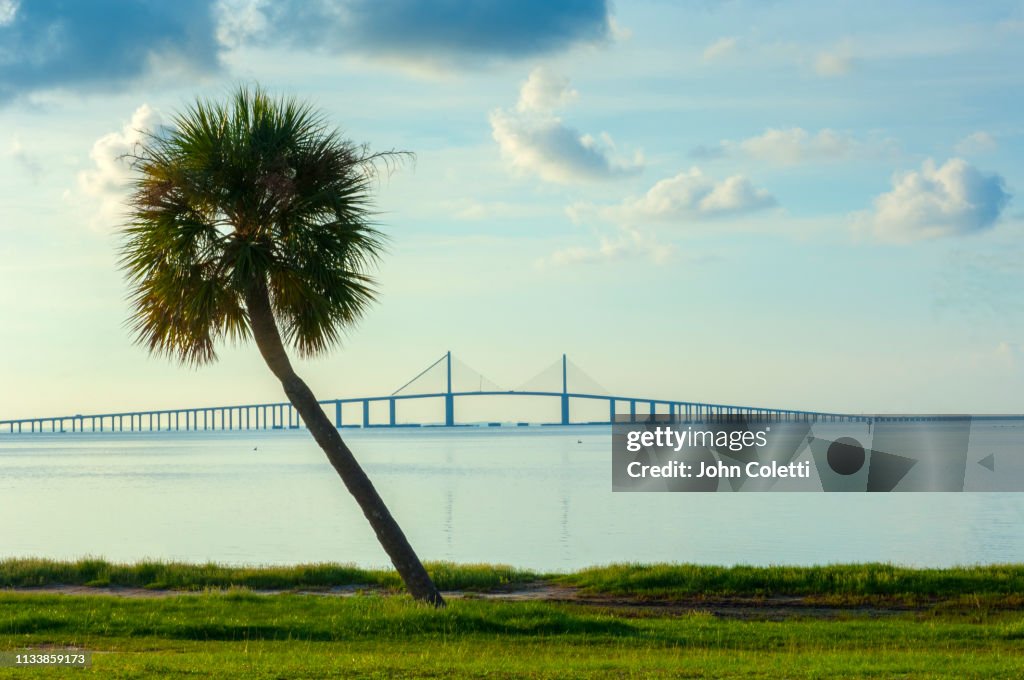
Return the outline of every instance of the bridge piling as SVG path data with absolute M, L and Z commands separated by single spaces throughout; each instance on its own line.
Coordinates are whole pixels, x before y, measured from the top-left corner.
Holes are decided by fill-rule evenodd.
M 397 427 L 397 404 L 399 400 L 444 400 L 444 426 L 456 427 L 455 399 L 494 396 L 540 397 L 559 401 L 559 419 L 553 423 L 546 419 L 545 424 L 572 425 L 572 401 L 608 402 L 608 419 L 587 424 L 615 423 L 620 402 L 627 402 L 630 422 L 638 422 L 637 404 L 648 409 L 650 415 L 640 414 L 643 419 L 663 415 L 694 421 L 718 416 L 727 417 L 762 418 L 778 422 L 793 421 L 865 422 L 870 428 L 874 419 L 864 416 L 681 401 L 597 394 L 569 392 L 567 353 L 561 356 L 561 391 L 482 389 L 466 391 L 455 392 L 452 380 L 453 366 L 452 351 L 448 352 L 392 395 L 338 399 L 321 402 L 326 413 L 334 403 L 334 424 L 339 429 L 344 425 L 343 408 L 346 403 L 362 405 L 362 427 Z M 0 434 L 47 433 L 159 432 L 273 429 L 299 429 L 303 424 L 298 413 L 289 403 L 265 403 L 101 414 L 27 418 L 0 420 Z M 442 361 L 446 362 L 444 392 L 399 394 L 410 384 Z M 371 423 L 371 404 L 387 401 L 387 419 L 380 417 L 376 426 Z M 443 424 L 426 422 L 419 425 Z

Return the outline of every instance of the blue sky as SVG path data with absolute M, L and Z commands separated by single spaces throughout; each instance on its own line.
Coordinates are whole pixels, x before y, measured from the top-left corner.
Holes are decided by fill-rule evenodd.
M 593 378 L 616 393 L 785 407 L 855 411 L 1024 412 L 1024 121 L 1024 2 L 593 2 L 542 3 L 195 0 L 180 3 L 0 1 L 0 418 L 136 408 L 279 400 L 280 389 L 253 347 L 225 347 L 216 365 L 193 370 L 147 356 L 126 331 L 126 287 L 116 267 L 117 228 L 128 172 L 117 158 L 147 129 L 162 123 L 197 96 L 221 96 L 238 83 L 259 82 L 269 90 L 310 99 L 357 142 L 416 152 L 417 161 L 381 183 L 377 202 L 391 248 L 379 271 L 380 302 L 334 354 L 299 367 L 322 398 L 391 392 L 448 349 L 501 385 L 514 388 L 565 352 Z

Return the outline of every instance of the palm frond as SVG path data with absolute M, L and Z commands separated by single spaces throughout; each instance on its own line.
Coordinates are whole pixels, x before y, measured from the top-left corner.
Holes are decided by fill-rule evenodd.
M 226 102 L 198 100 L 174 117 L 169 128 L 147 136 L 130 158 L 135 174 L 129 221 L 123 230 L 120 263 L 131 288 L 132 317 L 128 322 L 138 342 L 150 350 L 194 365 L 214 361 L 219 340 L 242 341 L 251 336 L 244 296 L 254 285 L 266 286 L 284 339 L 304 357 L 325 352 L 339 343 L 345 331 L 363 316 L 377 295 L 372 274 L 387 240 L 374 224 L 373 189 L 381 168 L 388 173 L 412 155 L 394 151 L 375 153 L 342 137 L 310 104 L 289 98 L 271 98 L 260 88 L 239 87 Z

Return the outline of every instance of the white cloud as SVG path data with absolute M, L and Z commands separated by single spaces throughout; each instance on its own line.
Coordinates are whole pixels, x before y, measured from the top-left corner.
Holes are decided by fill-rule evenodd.
M 93 144 L 90 155 L 94 167 L 79 173 L 77 179 L 78 192 L 96 201 L 99 206 L 91 225 L 98 228 L 107 228 L 121 220 L 123 216 L 123 205 L 130 176 L 130 168 L 125 155 L 134 152 L 138 143 L 144 139 L 146 134 L 157 130 L 161 123 L 161 115 L 146 104 L 142 104 L 133 114 L 131 120 L 119 131 L 109 133 L 100 138 Z
M 608 25 L 612 38 L 616 41 L 623 41 L 631 40 L 633 36 L 633 30 L 619 23 L 617 19 L 612 15 L 608 15 Z
M 1011 197 L 1005 186 L 1004 178 L 997 174 L 984 174 L 961 158 L 952 158 L 940 167 L 931 160 L 926 160 L 920 171 L 911 171 L 894 176 L 892 190 L 877 197 L 874 201 L 874 210 L 856 216 L 856 225 L 882 241 L 900 242 L 977 233 L 992 227 Z
M 767 128 L 762 134 L 741 140 L 724 140 L 713 146 L 698 146 L 690 152 L 694 158 L 712 159 L 727 157 L 742 157 L 785 165 L 798 163 L 832 161 L 852 157 L 885 155 L 892 152 L 894 143 L 890 140 L 860 140 L 848 133 L 827 128 L 814 132 L 799 127 L 787 128 Z
M 0 26 L 5 26 L 11 24 L 15 20 L 20 3 L 16 0 L 0 0 Z
M 766 190 L 755 187 L 747 177 L 735 175 L 718 182 L 705 175 L 700 169 L 694 167 L 673 177 L 660 180 L 642 197 L 628 200 L 619 205 L 600 209 L 599 214 L 604 218 L 625 223 L 640 221 L 656 221 L 661 222 L 691 220 L 733 215 L 756 211 L 776 205 L 776 199 Z M 577 216 L 581 214 L 577 206 Z
M 22 170 L 34 181 L 38 181 L 43 171 L 43 167 L 41 161 L 22 144 L 19 138 L 15 137 L 12 141 L 9 152 L 9 155 Z
M 531 72 L 527 80 L 522 86 L 516 108 L 520 112 L 530 112 L 547 113 L 563 107 L 578 98 L 578 92 L 571 88 L 570 81 L 566 77 L 558 75 L 543 67 L 538 67 Z
M 752 211 L 772 206 L 776 201 L 765 189 L 756 189 L 748 179 L 740 175 L 735 175 L 713 186 L 708 194 L 696 204 L 701 213 L 712 215 Z
M 955 151 L 961 155 L 976 155 L 993 151 L 998 147 L 995 139 L 990 133 L 983 131 L 975 131 L 960 141 L 955 147 Z
M 601 236 L 597 245 L 593 247 L 576 246 L 559 250 L 537 262 L 538 267 L 578 265 L 634 259 L 646 259 L 656 264 L 663 264 L 671 258 L 675 250 L 672 245 L 659 242 L 649 235 L 630 227 L 621 227 L 614 237 Z
M 499 201 L 483 202 L 472 199 L 441 200 L 439 207 L 448 215 L 455 219 L 471 221 L 532 217 L 536 215 L 537 207 L 528 204 Z
M 744 140 L 737 145 L 744 155 L 759 159 L 783 163 L 797 163 L 802 161 L 835 159 L 849 155 L 857 148 L 858 142 L 848 134 L 824 128 L 814 135 L 799 127 L 787 129 L 768 129 L 761 135 Z
M 814 63 L 814 70 L 820 77 L 838 77 L 847 75 L 852 69 L 853 65 L 852 47 L 850 41 L 843 41 L 831 50 L 823 51 L 816 56 Z
M 568 80 L 540 68 L 531 73 L 521 90 L 515 111 L 495 110 L 490 115 L 492 134 L 502 153 L 516 168 L 535 173 L 549 181 L 565 183 L 583 180 L 604 179 L 637 173 L 643 165 L 642 155 L 637 152 L 631 160 L 620 157 L 610 136 L 605 133 L 597 135 L 583 134 L 565 124 L 553 111 L 575 99 L 577 94 L 570 86 Z
M 708 46 L 703 52 L 702 57 L 703 61 L 708 63 L 728 57 L 735 53 L 737 46 L 737 39 L 734 37 L 723 37 Z
M 269 27 L 269 22 L 263 10 L 268 0 L 218 0 L 215 9 L 218 18 L 217 31 L 217 37 L 219 42 L 226 47 L 231 48 L 237 47 L 244 43 L 248 40 L 265 32 Z

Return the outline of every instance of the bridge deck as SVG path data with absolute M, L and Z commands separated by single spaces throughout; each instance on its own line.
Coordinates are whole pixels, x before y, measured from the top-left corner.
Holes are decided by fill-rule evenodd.
M 868 421 L 869 416 L 645 398 L 564 392 L 484 390 L 346 398 L 321 401 L 321 405 L 337 427 L 400 427 L 461 426 L 480 423 L 458 422 L 455 417 L 455 400 L 500 396 L 554 398 L 561 402 L 561 418 L 550 422 L 534 423 L 515 422 L 516 425 L 610 425 L 617 416 L 641 421 L 651 414 L 698 420 L 703 418 L 726 416 L 779 420 L 803 420 Z M 0 420 L 0 434 L 48 432 L 121 432 L 267 430 L 302 428 L 301 420 L 291 403 L 278 402 L 192 408 L 85 414 Z M 396 416 L 396 403 L 411 400 L 444 400 L 446 420 L 435 422 L 399 422 Z M 572 403 L 577 400 L 602 401 L 607 403 L 608 419 L 575 421 L 570 417 Z M 362 418 L 355 422 L 342 421 L 342 407 L 347 404 L 362 405 Z M 388 403 L 388 418 L 383 422 L 372 422 L 370 404 Z M 619 412 L 619 406 L 627 407 L 629 412 Z
M 733 416 L 750 419 L 872 422 L 881 418 L 873 416 L 608 395 L 594 393 L 585 385 L 582 391 L 570 391 L 569 386 L 570 367 L 575 385 L 578 380 L 603 390 L 563 354 L 560 359 L 517 390 L 482 389 L 494 384 L 470 368 L 472 384 L 482 386 L 477 390 L 459 390 L 454 387 L 452 366 L 468 368 L 447 352 L 391 395 L 334 399 L 319 402 L 336 427 L 427 427 L 431 426 L 502 425 L 494 422 L 459 422 L 455 403 L 467 400 L 497 397 L 550 398 L 559 401 L 559 416 L 551 421 L 535 423 L 513 421 L 514 425 L 608 425 L 620 418 L 627 418 L 632 421 L 645 420 L 651 415 L 666 416 L 695 421 L 716 417 Z M 295 429 L 304 426 L 291 403 L 277 402 L 191 408 L 150 410 L 0 420 L 0 434 L 51 432 L 131 432 Z M 396 405 L 417 400 L 442 400 L 444 412 L 443 420 L 437 422 L 399 421 Z M 573 419 L 573 404 L 605 402 L 607 417 L 596 420 Z M 432 372 L 442 371 L 444 390 L 427 390 L 406 394 L 401 393 Z M 537 379 L 545 376 L 560 381 L 561 390 L 532 389 Z M 387 403 L 387 417 L 382 421 L 371 419 L 371 405 Z M 343 419 L 345 405 L 360 405 L 360 417 L 354 422 Z M 915 416 L 885 416 L 880 419 L 923 419 Z

